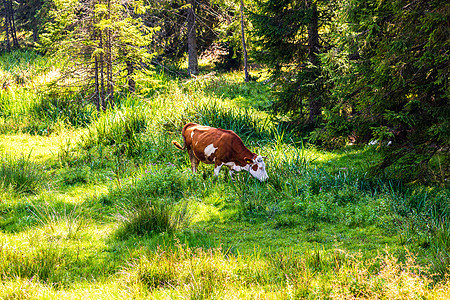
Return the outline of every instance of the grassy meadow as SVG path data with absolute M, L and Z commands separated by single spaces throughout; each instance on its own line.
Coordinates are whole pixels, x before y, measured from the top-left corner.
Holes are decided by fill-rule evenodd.
M 85 102 L 73 91 L 62 96 L 47 85 L 59 75 L 57 63 L 31 52 L 24 51 L 0 56 L 0 167 L 0 299 L 351 299 L 448 299 L 450 292 L 450 194 L 447 186 L 407 185 L 398 180 L 393 168 L 377 178 L 369 176 L 368 167 L 380 158 L 376 146 L 350 146 L 331 152 L 320 150 L 273 119 L 266 110 L 271 101 L 270 84 L 260 80 L 244 84 L 240 73 L 204 73 L 194 79 L 177 79 L 161 72 L 139 76 L 139 89 L 133 96 L 119 91 L 114 109 L 98 115 L 93 105 Z M 239 134 L 249 149 L 265 156 L 269 181 L 261 183 L 244 172 L 237 173 L 232 181 L 224 170 L 214 179 L 212 166 L 201 164 L 197 174 L 192 174 L 187 154 L 172 145 L 171 140 L 182 142 L 180 131 L 185 122 L 192 122 L 233 130 Z

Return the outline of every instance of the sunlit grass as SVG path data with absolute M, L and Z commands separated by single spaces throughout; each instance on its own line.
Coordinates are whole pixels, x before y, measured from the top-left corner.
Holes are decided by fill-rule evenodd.
M 72 131 L 70 130 L 63 130 L 58 133 L 47 136 L 23 134 L 9 135 L 2 135 L 0 142 L 0 153 L 7 153 L 10 155 L 15 156 L 26 155 L 35 160 L 42 162 L 54 158 L 61 150 L 65 143 L 75 143 L 79 138 L 79 130 Z

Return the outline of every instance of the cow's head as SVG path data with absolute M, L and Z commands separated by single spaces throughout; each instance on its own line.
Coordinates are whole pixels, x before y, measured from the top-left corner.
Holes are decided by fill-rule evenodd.
M 249 171 L 251 175 L 261 181 L 264 181 L 268 179 L 268 176 L 265 167 L 264 159 L 266 158 L 259 155 L 254 158 L 255 159 L 245 158 L 245 160 L 249 166 Z

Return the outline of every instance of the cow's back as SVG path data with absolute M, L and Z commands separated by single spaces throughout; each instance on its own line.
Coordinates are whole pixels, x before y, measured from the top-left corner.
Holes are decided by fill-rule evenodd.
M 214 128 L 193 123 L 189 123 L 184 126 L 182 134 L 185 140 L 185 144 L 189 152 L 191 149 L 200 161 L 207 163 L 233 162 L 242 166 L 246 164 L 244 158 L 247 157 L 251 158 L 255 155 L 247 149 L 238 135 L 232 131 L 218 128 Z

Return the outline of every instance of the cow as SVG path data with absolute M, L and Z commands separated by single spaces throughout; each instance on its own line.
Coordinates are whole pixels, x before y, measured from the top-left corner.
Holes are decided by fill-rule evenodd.
M 224 166 L 228 167 L 231 178 L 234 171 L 246 170 L 254 177 L 261 181 L 267 180 L 268 176 L 265 168 L 264 157 L 256 154 L 247 149 L 239 136 L 234 131 L 200 125 L 195 123 L 187 123 L 182 130 L 182 135 L 184 142 L 184 146 L 182 146 L 176 141 L 171 141 L 179 150 L 187 150 L 191 164 L 192 171 L 196 173 L 199 163 L 214 164 L 214 175 L 218 177 L 220 169 Z

